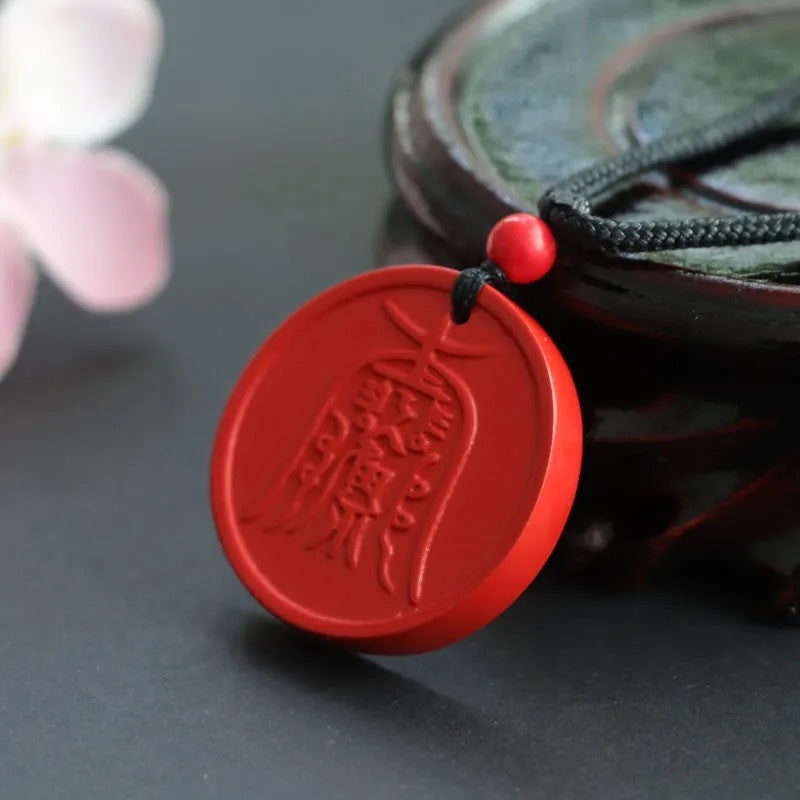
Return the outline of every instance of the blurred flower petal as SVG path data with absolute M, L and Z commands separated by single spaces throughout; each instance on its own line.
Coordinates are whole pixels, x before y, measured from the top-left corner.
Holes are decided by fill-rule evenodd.
M 6 131 L 19 132 L 35 139 L 74 144 L 89 144 L 111 139 L 140 117 L 149 101 L 161 48 L 162 32 L 161 16 L 152 0 L 7 0 L 0 8 L 0 82 L 3 92 L 0 102 L 0 111 Z
M 127 155 L 111 150 L 92 152 L 30 145 L 12 152 L 0 171 L 3 210 L 43 263 L 43 267 L 75 302 L 95 311 L 123 311 L 145 303 L 162 289 L 169 275 L 168 206 L 166 194 L 159 180 L 143 166 Z
M 13 364 L 16 358 L 33 299 L 36 279 L 21 242 L 15 233 L 7 225 L 0 224 L 0 378 L 4 375 Z

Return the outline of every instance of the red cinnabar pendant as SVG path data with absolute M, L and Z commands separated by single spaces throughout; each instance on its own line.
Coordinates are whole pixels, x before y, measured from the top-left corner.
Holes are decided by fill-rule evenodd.
M 488 285 L 481 293 L 468 323 L 460 326 L 451 321 L 450 295 L 458 273 L 441 267 L 416 265 L 383 269 L 348 280 L 311 301 L 269 338 L 246 369 L 224 413 L 213 456 L 211 498 L 223 548 L 241 579 L 257 600 L 278 617 L 295 626 L 365 652 L 412 653 L 435 649 L 473 633 L 507 608 L 532 581 L 555 547 L 573 502 L 581 462 L 582 428 L 576 391 L 564 361 L 544 330 L 510 300 Z

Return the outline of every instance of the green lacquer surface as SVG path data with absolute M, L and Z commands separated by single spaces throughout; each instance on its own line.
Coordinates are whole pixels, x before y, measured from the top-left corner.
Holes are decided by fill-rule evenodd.
M 524 205 L 533 206 L 546 186 L 618 148 L 704 122 L 789 79 L 800 70 L 800 2 L 792 6 L 722 0 L 596 0 L 592 2 L 539 2 L 528 0 L 515 5 L 520 14 L 506 25 L 500 25 L 472 49 L 462 68 L 458 112 L 470 143 L 502 189 Z M 646 191 L 616 211 L 620 217 L 671 217 L 744 213 L 773 207 L 800 209 L 800 116 L 790 121 L 773 144 L 754 152 L 738 153 L 719 163 L 703 165 L 699 188 L 674 184 L 670 195 Z M 800 243 L 732 249 L 694 250 L 658 254 L 657 260 L 712 274 L 778 282 L 800 281 Z M 593 117 L 592 98 L 604 77 L 613 77 Z

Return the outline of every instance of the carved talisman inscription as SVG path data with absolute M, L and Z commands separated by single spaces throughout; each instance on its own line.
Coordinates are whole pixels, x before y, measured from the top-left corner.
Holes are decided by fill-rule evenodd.
M 265 534 L 292 535 L 311 558 L 324 554 L 334 566 L 350 570 L 371 570 L 381 588 L 390 595 L 402 591 L 411 605 L 418 605 L 424 593 L 426 561 L 439 523 L 473 441 L 477 425 L 476 406 L 468 386 L 455 367 L 458 359 L 487 357 L 492 348 L 460 343 L 448 314 L 443 314 L 438 328 L 426 329 L 394 301 L 383 303 L 386 322 L 407 336 L 408 347 L 380 350 L 335 388 L 282 482 L 242 515 L 241 523 L 256 526 Z M 413 556 L 410 564 L 398 564 L 396 542 L 401 537 L 413 538 Z

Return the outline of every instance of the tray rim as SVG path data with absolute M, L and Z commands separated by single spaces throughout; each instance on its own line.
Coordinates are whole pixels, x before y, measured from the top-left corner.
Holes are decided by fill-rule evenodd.
M 484 239 L 494 221 L 505 214 L 529 209 L 497 178 L 490 166 L 474 152 L 456 115 L 460 65 L 497 30 L 534 11 L 544 0 L 490 0 L 474 4 L 451 18 L 419 49 L 397 76 L 391 92 L 387 117 L 387 163 L 391 177 L 406 205 L 423 225 L 448 242 L 456 253 L 471 264 L 482 259 Z M 709 274 L 651 260 L 593 255 L 589 258 L 577 252 L 561 259 L 557 270 L 541 285 L 550 300 L 578 315 L 646 336 L 733 346 L 750 350 L 800 345 L 800 285 L 787 285 Z M 784 2 L 739 7 L 735 14 L 788 8 Z

